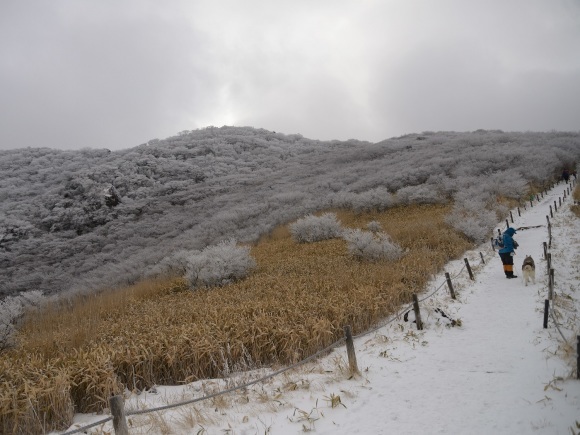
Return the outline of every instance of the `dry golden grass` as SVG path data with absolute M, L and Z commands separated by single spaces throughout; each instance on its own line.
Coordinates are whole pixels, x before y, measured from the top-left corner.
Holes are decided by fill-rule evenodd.
M 349 324 L 355 334 L 364 331 L 408 302 L 447 261 L 457 257 L 471 246 L 468 241 L 443 222 L 450 206 L 438 205 L 396 207 L 384 212 L 357 214 L 343 210 L 335 211 L 344 226 L 364 229 L 369 221 L 378 221 L 386 232 L 408 252 L 398 261 L 373 263 L 356 261 L 347 255 L 346 242 L 338 239 L 299 245 L 291 239 L 287 226 L 279 228 L 251 248 L 258 269 L 247 279 L 225 287 L 190 292 L 182 279 L 160 282 L 145 282 L 129 288 L 75 301 L 68 306 L 53 307 L 29 320 L 19 334 L 19 347 L 0 355 L 0 432 L 39 432 L 68 427 L 73 412 L 96 412 L 108 406 L 107 398 L 128 389 L 144 389 L 156 384 L 172 384 L 222 376 L 235 367 L 255 367 L 296 362 L 339 339 L 343 333 L 343 326 Z
M 535 196 L 552 188 L 558 183 L 557 179 L 555 179 L 551 181 L 546 181 L 541 183 L 537 182 L 531 182 L 527 185 L 529 186 L 528 190 L 528 194 L 530 195 L 534 195 Z

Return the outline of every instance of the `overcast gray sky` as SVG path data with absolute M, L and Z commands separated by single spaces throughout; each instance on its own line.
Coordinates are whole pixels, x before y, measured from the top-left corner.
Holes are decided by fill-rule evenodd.
M 354 138 L 376 142 L 393 136 L 430 130 L 471 131 L 481 128 L 511 131 L 580 130 L 580 1 L 576 0 L 350 0 L 0 0 L 0 148 L 42 147 L 65 148 L 131 148 L 154 138 L 164 138 L 185 130 L 224 125 L 250 126 L 322 140 Z

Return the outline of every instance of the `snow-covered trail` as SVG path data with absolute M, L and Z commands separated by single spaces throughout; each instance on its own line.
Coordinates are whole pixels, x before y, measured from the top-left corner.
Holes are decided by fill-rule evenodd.
M 543 328 L 544 301 L 547 297 L 548 282 L 542 244 L 548 241 L 546 214 L 565 188 L 560 184 L 546 194 L 540 202 L 514 213 L 514 227 L 540 227 L 518 231 L 515 238 L 519 244 L 514 269 L 519 279 L 506 279 L 499 256 L 492 250 L 489 242 L 466 254 L 475 272 L 475 281 L 470 280 L 462 258 L 447 264 L 457 296 L 455 301 L 448 295 L 444 273 L 437 275 L 426 292 L 419 296 L 424 330 L 418 331 L 415 324 L 398 317 L 376 331 L 354 339 L 360 376 L 350 378 L 342 368 L 346 362 L 345 346 L 338 347 L 327 356 L 233 396 L 229 407 L 219 408 L 207 400 L 190 408 L 182 407 L 154 415 L 131 418 L 131 433 L 212 434 L 260 434 L 285 435 L 309 432 L 320 434 L 532 434 L 567 435 L 580 433 L 580 381 L 570 374 L 575 355 L 563 351 L 562 341 L 550 318 L 548 330 Z M 569 199 L 551 220 L 554 240 L 551 252 L 556 275 L 558 300 L 568 305 L 559 308 L 565 335 L 572 339 L 579 333 L 580 289 L 580 220 L 569 212 Z M 129 407 L 149 410 L 160 405 L 176 403 L 191 395 L 201 396 L 205 393 L 200 382 L 182 387 L 157 387 L 156 391 L 129 398 Z M 526 287 L 521 278 L 521 264 L 526 254 L 532 255 L 536 264 L 536 283 Z M 436 315 L 436 307 L 462 323 L 451 328 L 447 320 Z M 100 416 L 76 415 L 78 425 L 98 420 Z M 112 433 L 111 422 L 99 428 L 96 433 Z M 480 252 L 484 254 L 486 264 L 481 264 Z M 341 399 L 332 405 L 331 397 Z
M 547 286 L 546 264 L 543 258 L 543 242 L 548 240 L 546 215 L 561 189 L 557 187 L 536 204 L 521 211 L 523 216 L 514 217 L 513 227 L 542 226 L 519 231 L 515 237 L 519 244 L 513 267 L 519 279 L 505 279 L 500 258 L 489 249 L 487 264 L 477 272 L 474 283 L 467 283 L 458 293 L 458 300 L 447 305 L 463 322 L 460 328 L 442 328 L 431 322 L 425 331 L 411 331 L 417 338 L 388 341 L 393 332 L 393 327 L 378 332 L 388 338 L 386 344 L 377 345 L 362 337 L 356 344 L 360 368 L 370 367 L 364 375 L 367 384 L 361 386 L 348 405 L 348 412 L 337 413 L 316 423 L 316 433 L 349 433 L 371 434 L 386 433 L 409 434 L 423 433 L 466 434 L 490 434 L 567 433 L 575 418 L 580 419 L 580 389 L 577 382 L 574 394 L 554 406 L 551 395 L 560 393 L 549 386 L 556 376 L 564 376 L 569 369 L 557 358 L 549 358 L 544 352 L 547 334 L 543 328 L 543 307 Z M 526 254 L 536 259 L 536 284 L 525 286 L 521 278 L 521 264 Z M 376 358 L 378 352 L 386 352 L 381 360 Z

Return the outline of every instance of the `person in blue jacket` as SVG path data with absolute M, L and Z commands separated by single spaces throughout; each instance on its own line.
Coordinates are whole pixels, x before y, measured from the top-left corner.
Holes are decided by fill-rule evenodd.
M 514 228 L 510 227 L 503 234 L 503 241 L 504 247 L 498 251 L 500 257 L 503 264 L 503 269 L 507 279 L 516 278 L 518 277 L 514 275 L 513 266 L 513 257 L 518 246 L 517 242 L 513 239 L 513 235 L 517 232 Z

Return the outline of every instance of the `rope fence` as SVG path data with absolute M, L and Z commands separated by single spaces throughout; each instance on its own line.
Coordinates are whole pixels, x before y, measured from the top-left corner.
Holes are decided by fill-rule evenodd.
M 558 332 L 562 340 L 565 345 L 572 346 L 572 340 L 566 338 L 562 330 L 562 325 L 560 325 L 557 319 L 558 312 L 556 310 L 553 302 L 556 295 L 554 290 L 555 284 L 555 274 L 552 262 L 552 256 L 550 252 L 547 252 L 546 245 L 548 249 L 551 249 L 552 243 L 552 236 L 550 219 L 547 215 L 548 225 L 548 243 L 544 242 L 544 251 L 547 264 L 548 284 L 548 297 L 544 302 L 544 313 L 543 328 L 547 330 L 549 318 L 552 318 L 552 323 Z M 571 194 L 578 181 L 575 179 L 567 185 L 563 193 L 563 197 L 557 198 L 561 208 L 562 202 L 566 200 Z M 577 379 L 580 379 L 580 335 L 576 336 L 577 346 L 576 352 L 577 358 Z M 552 208 L 550 204 L 550 217 L 553 217 Z M 554 210 L 557 211 L 557 204 L 554 200 Z
M 129 435 L 126 417 L 162 411 L 211 399 L 263 382 L 300 366 L 330 352 L 335 348 L 345 343 L 349 362 L 349 370 L 352 375 L 359 373 L 354 349 L 353 340 L 371 334 L 395 321 L 400 319 L 407 312 L 414 308 L 418 330 L 423 328 L 420 315 L 419 304 L 433 297 L 447 284 L 451 298 L 456 298 L 452 280 L 459 277 L 466 269 L 472 282 L 475 278 L 467 257 L 464 259 L 464 264 L 456 274 L 452 276 L 445 271 L 445 280 L 430 293 L 419 299 L 413 293 L 413 302 L 398 311 L 376 326 L 357 335 L 352 335 L 350 326 L 344 326 L 345 335 L 333 343 L 300 361 L 257 379 L 215 393 L 192 399 L 149 409 L 124 411 L 122 395 L 112 396 L 109 400 L 111 416 L 85 426 L 64 433 L 61 435 L 71 435 L 87 431 L 89 429 L 113 420 L 114 431 L 115 435 Z M 548 221 L 548 243 L 544 242 L 544 256 L 548 264 L 549 288 L 550 298 L 545 300 L 544 323 L 544 328 L 547 328 L 548 314 L 552 316 L 552 322 L 560 334 L 565 343 L 569 344 L 561 330 L 554 313 L 554 307 L 548 307 L 553 297 L 554 274 L 551 268 L 551 255 L 548 251 L 552 243 L 551 226 L 550 219 L 547 215 Z M 495 254 L 495 248 L 492 237 L 492 248 L 493 254 L 489 256 L 479 252 L 482 264 L 486 264 L 486 258 L 492 258 Z M 534 198 L 539 203 L 541 199 L 539 194 L 534 197 L 530 197 L 530 207 L 534 207 Z M 565 200 L 567 191 L 570 196 L 570 190 L 576 183 L 575 179 L 564 193 Z M 578 336 L 578 349 L 576 353 L 580 353 L 580 336 Z M 511 223 L 515 223 L 513 214 L 510 210 Z M 506 228 L 510 228 L 510 221 L 506 219 Z M 553 212 L 550 204 L 550 216 L 553 217 Z M 556 201 L 554 201 L 554 211 L 557 211 Z M 520 217 L 522 215 L 518 206 L 517 211 Z M 523 229 L 541 227 L 541 225 L 534 227 L 525 227 Z M 578 377 L 580 380 L 580 368 L 578 368 Z M 560 208 L 562 201 L 559 197 Z M 543 199 L 544 192 L 540 195 Z M 555 185 L 548 188 L 553 189 Z M 498 229 L 498 234 L 502 232 Z

